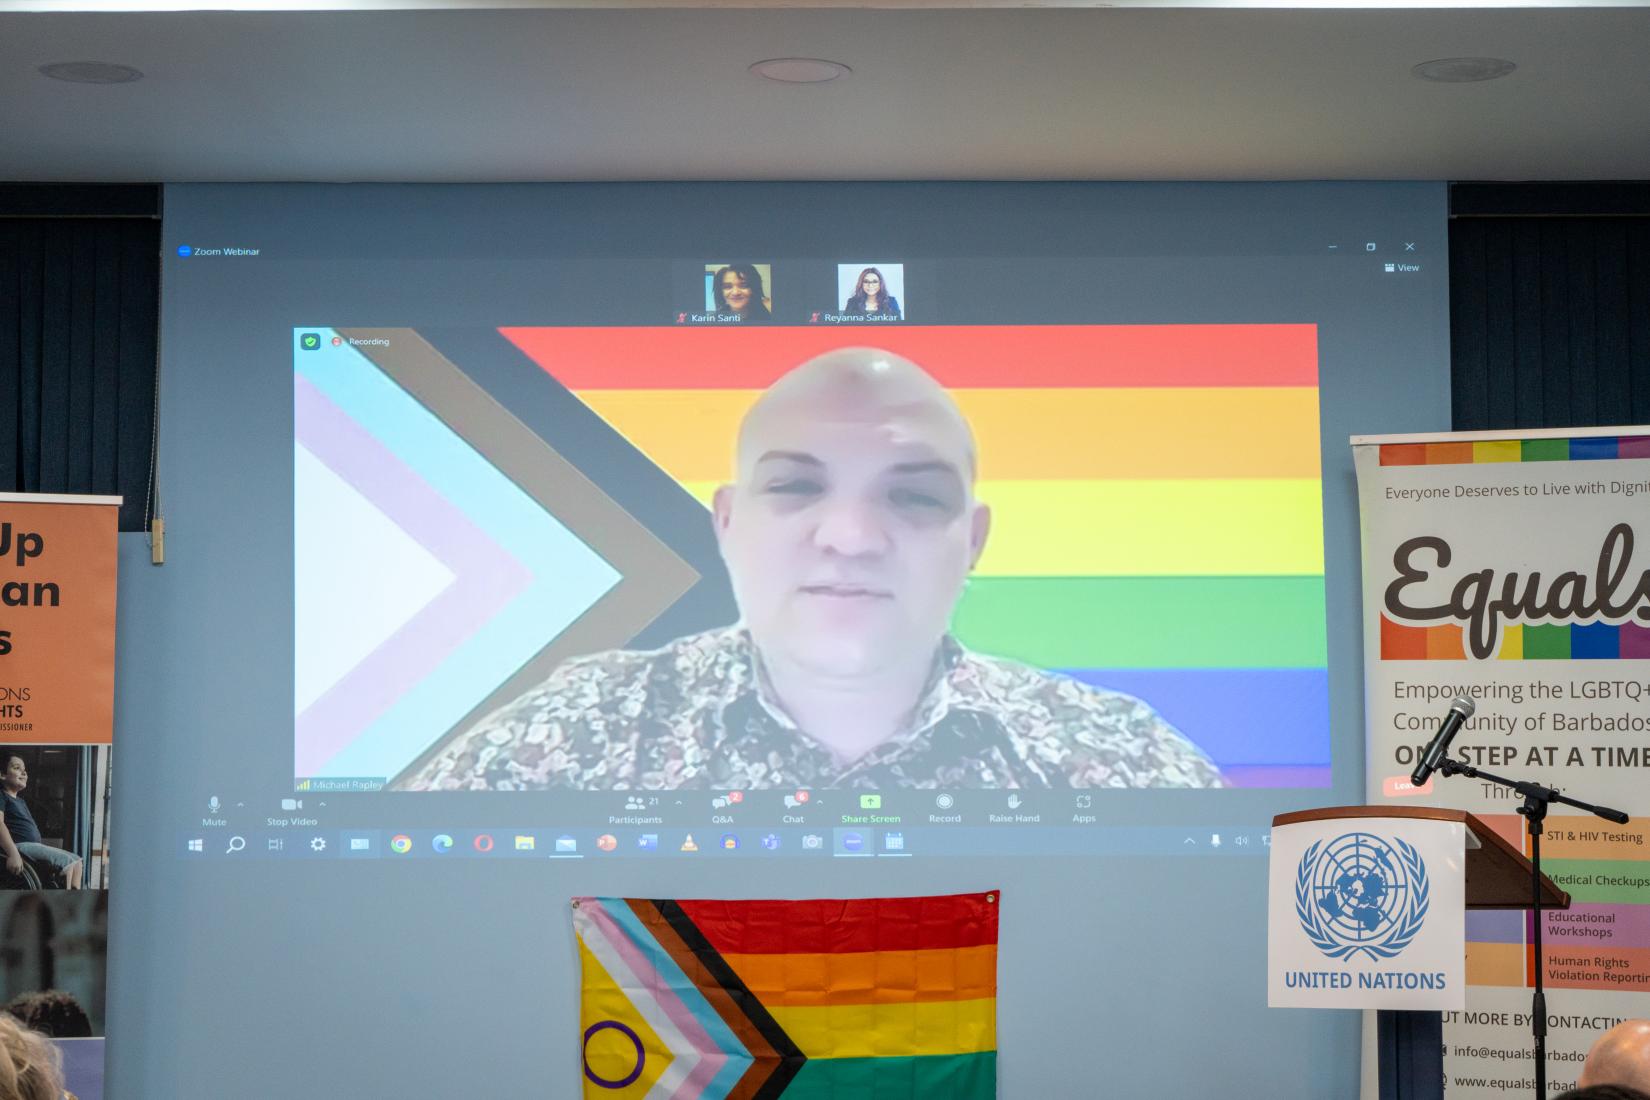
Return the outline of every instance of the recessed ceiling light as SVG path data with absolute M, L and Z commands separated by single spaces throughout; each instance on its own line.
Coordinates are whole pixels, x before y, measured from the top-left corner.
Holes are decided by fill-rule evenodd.
M 91 61 L 55 62 L 40 66 L 38 71 L 49 78 L 67 82 L 106 85 L 132 82 L 142 79 L 144 74 L 139 70 L 123 65 Z
M 835 79 L 852 71 L 848 66 L 829 60 L 805 58 L 776 58 L 757 62 L 749 67 L 749 71 L 770 80 L 788 83 L 821 83 Z
M 1413 75 L 1426 80 L 1447 83 L 1461 83 L 1487 81 L 1506 76 L 1518 67 L 1510 60 L 1488 57 L 1456 57 L 1431 60 L 1415 65 L 1412 70 Z

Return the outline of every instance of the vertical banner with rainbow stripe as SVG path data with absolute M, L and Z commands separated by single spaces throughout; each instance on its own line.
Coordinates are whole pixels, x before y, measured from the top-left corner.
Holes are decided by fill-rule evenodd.
M 1317 330 L 1302 324 L 1190 325 L 883 326 L 876 328 L 502 328 L 516 347 L 701 504 L 730 476 L 739 422 L 763 389 L 806 360 L 835 348 L 870 343 L 918 363 L 953 395 L 972 427 L 980 451 L 977 495 L 993 509 L 990 539 L 954 615 L 953 632 L 968 647 L 1139 696 L 1208 753 L 1235 787 L 1328 787 L 1330 780 Z
M 1546 913 L 1543 933 L 1549 1029 L 1548 1080 L 1553 1091 L 1573 1086 L 1585 1051 L 1601 1031 L 1623 1018 L 1650 1015 L 1650 426 L 1576 431 L 1353 438 L 1362 514 L 1369 800 L 1456 807 L 1473 812 L 1527 852 L 1528 840 L 1510 792 L 1481 781 L 1435 776 L 1419 790 L 1406 779 L 1455 696 L 1471 698 L 1477 708 L 1453 743 L 1452 756 L 1497 774 L 1556 786 L 1576 798 L 1625 810 L 1634 820 L 1622 827 L 1555 805 L 1542 841 L 1543 869 L 1574 898 L 1569 911 Z M 1468 1009 L 1445 1014 L 1446 1094 L 1453 1100 L 1501 1097 L 1531 1084 L 1529 1009 L 1534 964 L 1529 914 L 1511 911 L 1467 914 Z
M 580 897 L 572 902 L 581 966 L 581 1024 L 584 1097 L 670 1097 L 679 1100 L 825 1100 L 871 1096 L 887 1100 L 989 1100 L 996 1096 L 996 980 L 998 894 L 988 892 L 947 896 L 855 899 L 701 901 Z

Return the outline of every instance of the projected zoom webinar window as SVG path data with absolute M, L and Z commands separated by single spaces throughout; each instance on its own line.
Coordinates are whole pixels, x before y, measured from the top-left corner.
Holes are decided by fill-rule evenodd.
M 295 772 L 300 790 L 500 791 L 1310 787 L 1330 785 L 1316 328 L 1307 324 L 817 328 L 501 328 L 483 331 L 304 328 L 293 331 L 296 558 Z M 526 369 L 533 384 L 500 388 L 491 380 Z

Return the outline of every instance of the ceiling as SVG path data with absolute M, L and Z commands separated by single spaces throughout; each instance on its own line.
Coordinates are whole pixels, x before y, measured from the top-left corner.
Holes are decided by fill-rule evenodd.
M 0 179 L 23 181 L 475 181 L 666 179 L 1650 179 L 1650 7 L 1251 9 L 1130 4 L 1118 7 L 862 6 L 562 7 L 435 5 L 423 0 L 415 10 L 207 12 L 0 11 Z M 1472 54 L 1513 59 L 1519 69 L 1501 80 L 1446 86 L 1411 76 L 1417 62 Z M 851 66 L 852 74 L 821 86 L 776 85 L 746 71 L 761 58 L 822 56 Z M 101 86 L 59 83 L 36 71 L 50 61 L 121 62 L 147 74 L 137 83 Z

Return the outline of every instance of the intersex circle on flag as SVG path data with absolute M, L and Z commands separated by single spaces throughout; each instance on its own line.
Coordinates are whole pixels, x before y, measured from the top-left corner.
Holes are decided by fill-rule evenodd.
M 631 1028 L 615 1020 L 603 1020 L 591 1025 L 584 1033 L 584 1071 L 587 1078 L 598 1086 L 611 1089 L 622 1089 L 633 1083 L 641 1076 L 646 1060 L 642 1041 Z M 616 1030 L 626 1036 L 635 1047 L 635 1065 L 628 1075 L 618 1079 L 610 1079 L 599 1076 L 590 1066 L 589 1049 L 592 1038 L 601 1032 L 610 1029 Z

